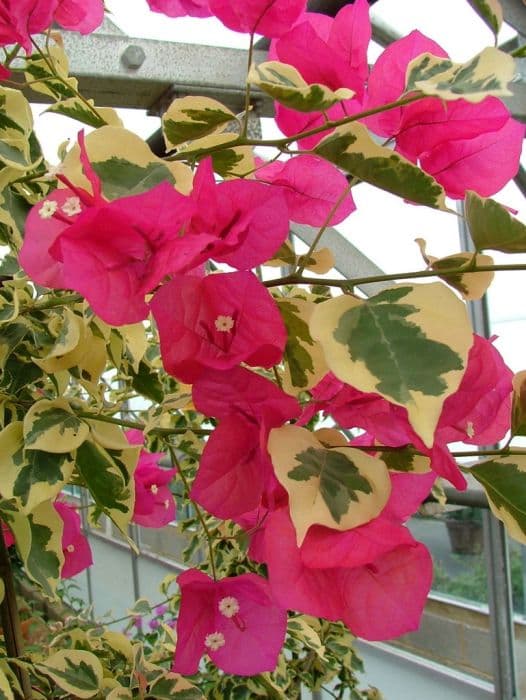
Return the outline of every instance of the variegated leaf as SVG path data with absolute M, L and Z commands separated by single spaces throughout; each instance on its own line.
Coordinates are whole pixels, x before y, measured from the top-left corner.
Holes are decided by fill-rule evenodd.
M 97 695 L 102 686 L 103 674 L 103 667 L 96 655 L 88 651 L 67 649 L 58 651 L 50 657 L 43 663 L 37 665 L 38 670 L 51 678 L 59 688 L 77 698 L 88 699 Z
M 468 0 L 469 3 L 486 24 L 496 36 L 499 32 L 501 28 L 503 20 L 503 11 L 499 0 Z
M 207 97 L 187 96 L 173 101 L 163 115 L 162 122 L 163 133 L 166 145 L 169 150 L 176 148 L 179 144 L 198 139 L 223 129 L 227 123 L 236 120 L 236 116 L 229 109 L 219 102 Z
M 24 434 L 25 448 L 32 450 L 41 450 L 52 453 L 69 453 L 75 450 L 87 439 L 89 432 L 89 427 L 86 422 L 78 418 L 65 399 L 58 399 L 52 400 L 42 399 L 31 406 L 24 420 Z
M 501 251 L 507 253 L 513 253 L 526 252 L 526 225 L 511 215 L 507 209 L 492 199 L 480 197 L 476 192 L 468 191 L 466 195 L 465 206 L 465 214 L 471 236 L 478 251 L 487 249 Z

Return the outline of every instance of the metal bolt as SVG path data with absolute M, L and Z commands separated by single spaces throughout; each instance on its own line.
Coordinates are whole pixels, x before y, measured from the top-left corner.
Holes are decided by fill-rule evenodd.
M 123 53 L 121 57 L 121 60 L 125 67 L 132 69 L 137 69 L 141 67 L 145 60 L 146 56 L 145 52 L 140 46 L 136 45 L 129 45 Z

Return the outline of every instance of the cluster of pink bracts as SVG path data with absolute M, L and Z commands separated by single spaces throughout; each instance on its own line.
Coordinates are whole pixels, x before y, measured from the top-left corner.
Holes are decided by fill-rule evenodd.
M 59 174 L 62 185 L 29 212 L 20 262 L 32 279 L 45 287 L 75 289 L 87 299 L 95 313 L 113 326 L 141 321 L 152 312 L 159 330 L 164 367 L 180 381 L 192 383 L 195 408 L 219 422 L 207 443 L 190 496 L 219 518 L 233 519 L 252 534 L 250 555 L 268 567 L 268 581 L 252 573 L 216 581 L 193 569 L 178 577 L 182 593 L 174 671 L 194 674 L 204 652 L 225 672 L 248 675 L 274 669 L 285 636 L 287 609 L 345 622 L 353 632 L 369 640 L 390 638 L 416 628 L 431 583 L 432 565 L 426 548 L 414 540 L 404 523 L 427 495 L 437 474 L 463 489 L 466 483 L 448 450 L 448 443 L 490 444 L 502 438 L 509 426 L 511 374 L 490 342 L 475 336 L 462 385 L 445 403 L 432 448 L 426 447 L 412 430 L 405 410 L 374 394 L 365 394 L 328 374 L 312 392 L 312 403 L 301 411 L 298 402 L 267 379 L 239 365 L 270 368 L 281 361 L 288 336 L 273 297 L 250 270 L 268 261 L 287 238 L 290 220 L 317 226 L 326 220 L 347 184 L 335 166 L 309 154 L 259 169 L 255 179 L 216 183 L 209 158 L 200 162 L 188 197 L 165 182 L 142 194 L 108 201 L 89 161 L 81 133 L 79 140 L 83 169 L 92 191 L 81 189 Z M 296 66 L 306 81 L 353 89 L 355 95 L 327 111 L 333 120 L 396 101 L 403 93 L 408 61 L 425 52 L 446 55 L 436 43 L 417 32 L 389 46 L 369 72 L 367 52 L 371 31 L 366 0 L 344 7 L 334 19 L 305 11 L 305 0 L 149 0 L 150 9 L 172 16 L 216 16 L 230 29 L 272 36 L 271 58 Z M 387 505 L 376 519 L 344 533 L 314 525 L 298 548 L 288 509 L 288 495 L 276 478 L 267 449 L 269 431 L 293 419 L 305 423 L 320 410 L 332 416 L 340 426 L 364 428 L 361 444 L 412 445 L 431 458 L 431 473 L 391 473 L 392 489 Z M 434 176 L 452 197 L 462 198 L 468 188 L 486 197 L 499 190 L 516 172 L 524 131 L 498 99 L 490 97 L 475 105 L 460 99 L 449 104 L 432 97 L 363 119 L 367 126 L 379 136 L 393 139 L 396 150 Z M 63 18 L 81 5 L 73 0 L 28 2 L 0 1 L 0 22 L 2 43 L 18 41 L 29 51 L 29 34 L 44 29 L 52 17 L 66 27 L 84 31 L 99 13 L 102 2 L 84 2 L 85 17 L 76 24 Z M 155 466 L 157 456 L 143 453 L 136 471 L 136 523 L 159 527 L 174 517 L 173 504 L 167 485 L 174 473 Z M 302 113 L 277 105 L 277 124 L 288 135 L 323 124 L 324 115 Z M 332 225 L 342 221 L 355 207 L 349 194 L 332 218 Z M 204 264 L 209 260 L 228 264 L 236 271 L 206 275 Z M 326 132 L 300 142 L 310 149 Z

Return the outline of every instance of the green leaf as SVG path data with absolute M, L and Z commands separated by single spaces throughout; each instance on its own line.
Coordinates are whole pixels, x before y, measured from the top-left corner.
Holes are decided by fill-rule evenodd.
M 513 217 L 502 205 L 491 199 L 481 197 L 473 191 L 467 191 L 465 205 L 465 214 L 471 236 L 478 251 L 487 249 L 498 250 L 507 253 L 513 253 L 526 252 L 526 225 Z
M 419 91 L 427 95 L 437 96 L 445 100 L 454 100 L 462 98 L 470 102 L 476 103 L 480 102 L 490 95 L 503 97 L 512 95 L 507 86 L 514 76 L 516 71 L 514 59 L 508 54 L 493 47 L 488 47 L 464 64 L 456 64 L 449 60 L 442 57 L 436 57 L 429 53 L 425 53 L 411 61 L 407 67 L 406 78 L 406 92 Z
M 55 498 L 72 476 L 75 463 L 74 457 L 70 454 L 54 454 L 34 449 L 14 455 L 13 460 L 21 459 L 21 463 L 18 465 L 17 474 L 12 487 L 12 495 L 19 498 L 26 511 L 30 512 L 38 505 L 46 500 Z M 6 493 L 10 493 L 8 489 L 9 478 L 8 467 L 6 463 L 6 470 L 4 482 Z
M 522 456 L 518 455 L 490 460 L 479 463 L 470 469 L 470 472 L 483 487 L 486 492 L 491 509 L 495 516 L 504 523 L 509 534 L 522 544 L 526 544 L 526 454 Z
M 53 453 L 70 453 L 79 447 L 89 435 L 89 428 L 87 424 L 76 416 L 65 399 L 52 400 L 42 399 L 34 404 L 27 413 L 24 422 L 25 449 L 36 450 L 43 450 Z
M 503 11 L 499 0 L 468 0 L 469 3 L 494 34 L 496 37 L 501 28 L 503 20 Z
M 92 652 L 75 650 L 59 650 L 48 659 L 45 663 L 37 665 L 38 670 L 50 677 L 56 683 L 58 687 L 79 698 L 91 698 L 97 694 L 102 685 L 103 675 L 103 668 L 98 658 Z
M 340 380 L 348 383 L 365 392 L 379 393 L 390 401 L 406 407 L 411 425 L 429 447 L 433 444 L 434 431 L 445 399 L 457 389 L 466 367 L 467 355 L 472 343 L 472 332 L 464 304 L 446 287 L 440 283 L 398 286 L 388 289 L 365 301 L 349 295 L 344 295 L 317 305 L 310 324 L 311 335 L 322 344 L 328 365 Z
M 357 449 L 342 447 L 326 449 L 309 430 L 291 425 L 271 430 L 268 447 L 277 477 L 288 493 L 291 517 L 295 527 L 299 545 L 303 540 L 309 527 L 315 523 L 343 531 L 364 524 L 377 515 L 384 506 L 390 493 L 390 480 L 384 462 Z
M 415 165 L 390 149 L 375 143 L 364 126 L 358 123 L 353 123 L 338 128 L 330 135 L 322 140 L 315 149 L 316 154 L 337 165 L 352 176 L 410 201 L 438 209 L 447 210 L 444 190 L 433 177 L 425 173 Z
M 339 523 L 342 516 L 348 512 L 351 501 L 358 502 L 357 490 L 369 495 L 373 491 L 368 480 L 362 476 L 349 455 L 332 450 L 310 448 L 296 455 L 297 466 L 286 474 L 289 478 L 298 481 L 307 481 L 314 477 L 318 478 L 320 492 L 327 505 L 334 520 Z
M 152 370 L 146 362 L 140 361 L 137 373 L 130 371 L 130 375 L 132 379 L 132 387 L 141 395 L 157 403 L 162 403 L 164 396 L 164 392 L 163 387 L 158 378 L 158 373 Z
M 229 122 L 236 120 L 235 114 L 216 100 L 206 97 L 187 96 L 173 101 L 164 114 L 162 120 L 162 127 L 166 145 L 169 150 L 173 149 L 180 144 L 191 140 L 201 138 L 215 132 Z
M 0 700 L 14 700 L 14 696 L 10 687 L 9 681 L 1 669 L 0 670 Z M 2 581 L 2 587 L 3 585 L 3 579 Z
M 270 95 L 277 101 L 292 109 L 303 112 L 312 112 L 326 110 L 340 101 L 352 98 L 355 94 L 351 89 L 341 88 L 334 91 L 322 84 L 308 84 L 294 66 L 276 61 L 270 61 L 252 66 L 248 76 L 248 81 L 256 85 L 265 92 Z
M 136 465 L 140 448 L 134 447 L 121 451 L 105 449 L 91 440 L 87 440 L 77 450 L 76 465 L 97 505 L 106 513 L 125 534 L 133 513 L 134 501 L 134 485 L 131 476 Z
M 430 471 L 430 458 L 415 454 L 412 448 L 404 448 L 402 447 L 392 451 L 385 451 L 379 450 L 382 459 L 390 471 L 421 473 L 426 473 Z
M 24 322 L 18 322 L 16 323 L 11 323 L 0 328 L 0 369 L 4 369 L 7 360 L 11 354 L 28 333 L 29 331 L 29 326 Z M 2 385 L 7 387 L 6 383 L 2 380 Z
M 164 672 L 166 673 L 153 683 L 148 692 L 149 696 L 158 700 L 204 700 L 204 697 L 200 690 L 180 675 L 174 673 Z
M 101 179 L 103 192 L 106 197 L 110 200 L 145 192 L 151 189 L 162 182 L 167 181 L 173 184 L 175 181 L 170 171 L 164 164 L 155 162 L 142 167 L 122 158 L 115 157 L 105 161 L 94 162 L 92 166 Z
M 95 107 L 93 100 L 88 100 L 94 109 L 90 109 L 76 94 L 75 96 L 60 100 L 49 107 L 45 112 L 57 113 L 71 118 L 77 121 L 95 128 L 101 127 L 107 124 L 106 120 L 99 113 Z

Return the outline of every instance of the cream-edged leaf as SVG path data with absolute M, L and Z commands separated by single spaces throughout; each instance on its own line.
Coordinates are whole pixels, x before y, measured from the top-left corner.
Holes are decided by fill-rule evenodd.
M 477 250 L 496 250 L 507 253 L 513 253 L 526 252 L 526 225 L 511 215 L 507 209 L 492 199 L 480 197 L 476 192 L 468 191 L 466 195 L 465 206 L 465 214 L 470 233 Z
M 289 506 L 299 545 L 301 545 L 310 526 L 316 524 L 343 531 L 362 525 L 376 517 L 385 505 L 390 494 L 391 484 L 386 466 L 384 462 L 357 449 L 349 448 L 326 448 L 309 430 L 295 426 L 288 425 L 271 430 L 268 447 L 277 477 L 289 494 Z
M 103 668 L 98 658 L 91 652 L 80 650 L 68 650 L 58 650 L 43 663 L 37 665 L 38 670 L 51 678 L 59 688 L 78 698 L 86 699 L 94 697 L 102 687 L 103 673 Z
M 464 99 L 473 103 L 480 102 L 490 95 L 500 97 L 513 95 L 507 86 L 516 73 L 515 60 L 507 53 L 492 47 L 488 47 L 464 64 L 456 64 L 447 58 L 437 57 L 429 53 L 425 53 L 412 60 L 408 65 L 406 75 L 406 88 L 408 92 L 417 91 L 446 100 Z
M 442 210 L 448 210 L 445 201 L 445 193 L 442 187 L 434 178 L 406 159 L 389 148 L 379 145 L 374 142 L 365 126 L 358 123 L 352 123 L 336 129 L 316 146 L 314 153 L 335 164 L 354 177 L 413 202 Z
M 303 112 L 309 112 L 322 111 L 328 109 L 336 103 L 353 97 L 355 93 L 347 88 L 340 88 L 334 91 L 322 84 L 308 84 L 294 66 L 276 61 L 271 61 L 252 66 L 248 76 L 248 82 L 256 85 L 280 103 L 292 109 Z
M 174 149 L 180 144 L 203 137 L 222 129 L 228 123 L 236 119 L 235 115 L 226 107 L 216 100 L 207 97 L 197 96 L 188 96 L 174 100 L 163 115 L 162 120 L 162 128 L 167 149 Z
M 442 283 L 414 285 L 401 285 L 387 289 L 366 300 L 349 295 L 343 295 L 317 305 L 310 323 L 311 336 L 322 345 L 329 368 L 341 380 L 365 392 L 378 393 L 392 402 L 406 407 L 411 424 L 427 446 L 432 446 L 434 433 L 445 399 L 457 390 L 465 370 L 468 352 L 473 342 L 472 331 L 464 304 Z
M 526 545 L 526 454 L 506 457 L 501 457 L 481 462 L 471 468 L 470 472 L 483 487 L 486 493 L 491 510 L 498 519 L 502 521 L 511 537 Z
M 82 444 L 89 434 L 89 427 L 86 422 L 76 416 L 66 399 L 58 399 L 52 400 L 42 399 L 31 406 L 24 420 L 24 433 L 25 449 L 40 450 L 52 453 L 68 453 L 73 451 Z

